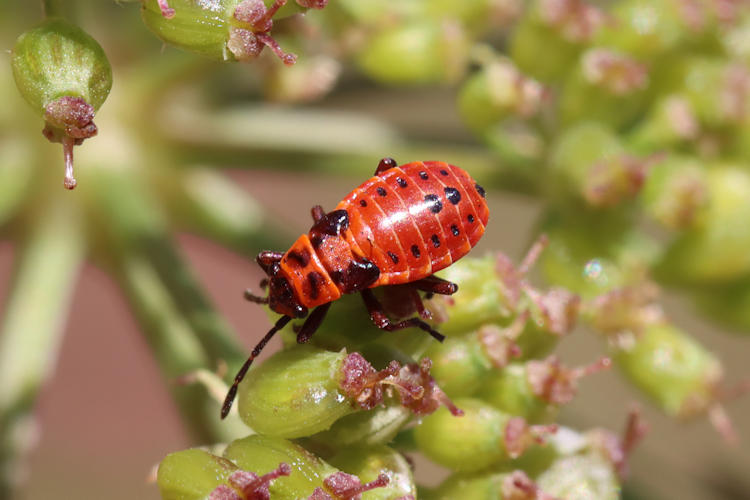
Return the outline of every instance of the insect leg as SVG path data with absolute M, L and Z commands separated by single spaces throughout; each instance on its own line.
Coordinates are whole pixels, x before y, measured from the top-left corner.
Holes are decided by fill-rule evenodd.
M 417 289 L 423 291 L 430 293 L 434 293 L 442 295 L 453 295 L 458 289 L 458 285 L 433 275 L 413 282 Z
M 432 328 L 426 323 L 418 318 L 412 318 L 394 323 L 388 318 L 381 304 L 370 289 L 366 289 L 360 292 L 373 322 L 377 327 L 390 332 L 411 327 L 417 327 L 427 332 L 433 337 L 439 341 L 443 341 L 445 337 L 441 334 Z
M 312 207 L 311 212 L 312 217 L 314 222 L 316 223 L 323 219 L 324 218 L 326 214 L 324 210 L 321 205 L 316 205 Z
M 398 166 L 397 162 L 393 158 L 388 157 L 381 159 L 377 167 L 374 175 L 378 175 L 383 172 L 391 168 Z
M 268 304 L 269 302 L 268 297 L 264 297 L 253 294 L 250 289 L 246 289 L 244 293 L 244 298 L 249 301 L 259 304 Z
M 426 320 L 432 319 L 432 315 L 424 306 L 422 299 L 419 294 L 416 287 L 412 287 L 414 288 L 410 288 L 410 293 L 416 309 L 420 317 Z
M 221 418 L 224 419 L 228 414 L 236 395 L 239 384 L 243 379 L 255 358 L 257 357 L 276 332 L 284 327 L 292 318 L 289 316 L 282 316 L 254 348 L 250 355 L 236 375 L 232 385 L 229 390 L 221 408 Z
M 317 330 L 332 304 L 329 302 L 314 309 L 310 315 L 305 321 L 297 333 L 297 342 L 301 344 L 307 342 Z

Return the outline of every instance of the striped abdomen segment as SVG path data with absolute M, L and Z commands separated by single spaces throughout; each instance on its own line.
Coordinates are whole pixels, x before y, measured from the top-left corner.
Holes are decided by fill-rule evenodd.
M 406 283 L 424 278 L 446 267 L 469 252 L 483 234 L 489 214 L 484 197 L 484 190 L 460 168 L 441 162 L 415 162 L 387 170 L 365 182 L 342 201 L 336 208 L 348 210 L 349 218 L 349 231 L 344 235 L 354 252 L 373 261 L 381 271 L 380 279 L 371 286 Z

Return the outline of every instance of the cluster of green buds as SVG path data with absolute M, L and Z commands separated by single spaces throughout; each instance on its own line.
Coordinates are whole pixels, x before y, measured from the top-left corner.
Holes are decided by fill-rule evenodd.
M 62 143 L 64 154 L 65 168 L 64 187 L 73 190 L 77 184 L 73 170 L 73 147 L 96 135 L 98 130 L 93 120 L 96 112 L 106 100 L 112 85 L 112 72 L 105 53 L 97 42 L 79 27 L 59 18 L 48 18 L 38 26 L 27 31 L 18 38 L 12 51 L 11 63 L 17 88 L 28 103 L 45 120 L 44 135 L 49 141 Z
M 232 442 L 219 455 L 196 449 L 170 454 L 159 467 L 158 480 L 163 498 L 173 500 L 262 498 L 355 499 L 416 499 L 417 488 L 406 452 L 417 452 L 454 472 L 437 490 L 425 490 L 425 498 L 448 498 L 461 488 L 486 492 L 486 498 L 553 500 L 560 488 L 540 485 L 546 470 L 553 474 L 557 463 L 574 455 L 586 468 L 595 459 L 610 471 L 620 466 L 602 452 L 581 451 L 597 448 L 592 437 L 580 438 L 580 450 L 562 452 L 555 443 L 557 408 L 575 397 L 579 378 L 610 366 L 606 357 L 586 367 L 568 369 L 554 356 L 544 357 L 575 324 L 581 302 L 576 295 L 559 288 L 544 291 L 533 286 L 526 276 L 547 243 L 543 236 L 533 246 L 519 266 L 502 253 L 481 258 L 466 257 L 441 273 L 458 284 L 461 291 L 449 297 L 433 297 L 425 303 L 437 327 L 448 336 L 442 344 L 418 331 L 408 329 L 396 335 L 379 332 L 358 308 L 344 300 L 304 347 L 290 341 L 298 324 L 287 327 L 284 348 L 253 369 L 239 386 L 237 415 L 255 434 Z M 383 301 L 392 316 L 413 315 L 413 309 L 403 310 L 403 301 Z M 605 479 L 614 492 L 621 478 L 614 472 Z M 578 481 L 593 481 L 583 469 Z M 190 471 L 203 466 L 208 472 L 191 475 Z

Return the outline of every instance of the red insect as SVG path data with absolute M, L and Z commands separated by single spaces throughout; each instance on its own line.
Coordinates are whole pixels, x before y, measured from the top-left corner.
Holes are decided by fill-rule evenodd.
M 380 160 L 374 176 L 353 191 L 339 203 L 335 210 L 326 214 L 319 205 L 312 208 L 314 223 L 308 234 L 303 234 L 286 253 L 263 251 L 256 260 L 268 276 L 269 297 L 259 297 L 246 293 L 248 300 L 269 305 L 272 310 L 283 315 L 255 348 L 236 376 L 222 407 L 222 419 L 228 414 L 239 384 L 253 361 L 273 335 L 292 319 L 308 316 L 296 335 L 299 343 L 307 342 L 320 325 L 331 304 L 343 294 L 360 292 L 373 322 L 379 328 L 389 331 L 418 326 L 440 341 L 445 337 L 417 317 L 395 323 L 391 322 L 371 289 L 383 285 L 405 285 L 417 309 L 423 317 L 428 317 L 417 291 L 449 295 L 457 292 L 457 285 L 432 275 L 467 254 L 482 236 L 489 217 L 484 190 L 463 169 L 441 162 L 413 162 L 399 167 L 392 158 Z

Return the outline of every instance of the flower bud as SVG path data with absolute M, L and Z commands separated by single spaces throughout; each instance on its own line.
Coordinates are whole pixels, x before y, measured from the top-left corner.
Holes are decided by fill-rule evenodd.
M 541 107 L 544 96 L 544 88 L 536 81 L 523 75 L 510 61 L 502 60 L 496 60 L 487 64 L 474 74 L 463 84 L 458 97 L 459 112 L 464 120 L 474 131 L 481 133 L 489 126 L 509 116 L 517 116 L 523 118 L 528 118 L 536 114 Z
M 415 440 L 420 450 L 427 456 L 438 463 L 458 471 L 469 471 L 480 470 L 489 466 L 507 462 L 522 455 L 530 445 L 542 441 L 542 436 L 555 430 L 556 426 L 529 426 L 521 417 L 512 417 L 477 399 L 464 398 L 457 400 L 457 404 L 465 411 L 462 417 L 456 417 L 441 409 L 424 419 L 414 432 Z
M 329 430 L 321 432 L 310 437 L 314 443 L 341 448 L 356 444 L 368 446 L 389 443 L 412 417 L 412 413 L 406 408 L 401 406 L 385 406 L 375 408 L 366 412 L 359 412 L 345 416 L 334 423 Z
M 585 120 L 596 120 L 616 128 L 628 125 L 638 118 L 646 102 L 646 90 L 649 82 L 647 69 L 644 65 L 625 55 L 609 49 L 595 48 L 583 53 L 579 63 L 566 80 L 560 100 L 560 117 L 563 124 L 572 124 Z
M 455 81 L 463 75 L 467 64 L 469 48 L 465 34 L 460 25 L 454 22 L 445 21 L 441 23 L 430 23 L 426 22 L 401 24 L 390 27 L 376 34 L 361 50 L 357 58 L 358 64 L 367 75 L 374 79 L 387 84 L 411 84 L 415 85 Z
M 698 284 L 725 283 L 750 272 L 750 227 L 747 223 L 750 218 L 750 175 L 745 168 L 733 165 L 717 165 L 706 172 L 707 205 L 703 208 L 699 223 L 696 227 L 684 232 L 664 253 L 656 271 L 658 278 L 674 283 Z
M 329 429 L 336 420 L 360 410 L 370 410 L 383 404 L 386 399 L 398 398 L 400 404 L 416 414 L 429 414 L 442 405 L 448 406 L 454 414 L 460 413 L 429 375 L 430 363 L 426 358 L 419 364 L 402 365 L 392 360 L 385 369 L 378 371 L 358 353 L 347 354 L 343 351 L 335 353 L 304 346 L 282 351 L 271 357 L 247 377 L 239 389 L 239 413 L 245 423 L 258 432 L 271 436 L 292 437 L 308 436 Z
M 692 105 L 686 97 L 680 94 L 674 93 L 657 98 L 644 118 L 637 124 L 629 135 L 628 142 L 631 149 L 640 153 L 648 153 L 669 148 L 678 147 L 685 148 L 698 139 L 701 133 L 701 127 Z
M 654 165 L 646 181 L 642 195 L 642 201 L 646 213 L 661 224 L 671 229 L 680 230 L 688 229 L 699 224 L 703 210 L 708 204 L 708 181 L 706 172 L 701 163 L 695 158 L 676 155 L 669 155 Z
M 551 356 L 541 361 L 533 360 L 523 364 L 515 363 L 505 367 L 502 371 L 487 378 L 478 396 L 499 409 L 509 414 L 522 417 L 529 423 L 549 422 L 555 418 L 559 406 L 570 402 L 576 396 L 578 379 L 610 367 L 609 358 L 604 358 L 588 366 L 571 369 L 562 365 L 557 357 Z
M 432 360 L 433 364 L 431 372 L 442 389 L 451 397 L 469 396 L 482 386 L 485 376 L 491 372 L 492 364 L 484 351 L 484 347 L 477 332 L 459 337 L 449 337 L 442 343 L 433 343 L 425 354 Z
M 592 39 L 605 21 L 605 15 L 600 9 L 583 0 L 536 0 L 527 10 L 524 16 L 517 25 L 510 43 L 509 51 L 516 64 L 526 73 L 545 82 L 556 81 L 569 72 L 569 68 L 573 65 L 584 45 Z
M 26 100 L 47 121 L 43 133 L 51 142 L 62 142 L 65 160 L 65 188 L 72 189 L 77 185 L 73 174 L 73 146 L 81 144 L 84 139 L 92 137 L 98 132 L 93 120 L 94 114 L 106 99 L 112 84 L 111 68 L 105 54 L 96 41 L 78 27 L 60 19 L 50 18 L 38 26 L 22 34 L 17 40 L 12 53 L 11 63 L 17 87 Z
M 271 498 L 306 498 L 311 495 L 315 489 L 321 486 L 322 479 L 340 471 L 302 447 L 284 439 L 258 435 L 253 435 L 246 438 L 235 440 L 227 448 L 224 453 L 224 457 L 230 460 L 242 469 L 252 471 L 262 471 L 273 470 L 280 463 L 290 464 L 291 468 L 290 472 L 287 476 L 276 479 L 269 487 Z
M 517 470 L 510 473 L 505 473 L 455 474 L 447 478 L 430 497 L 431 500 L 452 500 L 458 498 L 465 498 L 475 500 L 555 500 L 555 498 L 542 491 L 523 471 Z
M 564 498 L 570 500 L 585 500 L 589 499 L 606 500 L 620 500 L 621 484 L 610 464 L 601 455 L 594 453 L 564 457 L 554 462 L 551 467 L 542 473 L 537 479 L 540 488 L 555 498 Z
M 415 499 L 417 494 L 411 467 L 409 463 L 403 455 L 384 445 L 370 447 L 360 446 L 352 446 L 346 448 L 332 457 L 329 461 L 343 471 L 358 477 L 364 482 L 374 481 L 383 473 L 389 478 L 389 482 L 383 487 L 374 490 L 365 497 L 371 500 L 394 500 L 408 497 Z
M 292 468 L 286 463 L 282 463 L 276 468 L 261 476 L 249 471 L 242 470 L 229 460 L 198 449 L 191 449 L 168 455 L 160 464 L 157 479 L 161 495 L 163 500 L 200 500 L 208 498 L 215 500 L 265 500 L 270 499 L 269 484 L 279 477 L 290 475 Z
M 287 5 L 287 0 L 219 0 L 215 2 L 195 2 L 191 0 L 169 0 L 169 10 L 165 11 L 163 0 L 143 0 L 142 17 L 145 24 L 164 42 L 201 55 L 221 60 L 249 61 L 257 58 L 267 45 L 286 65 L 292 65 L 296 60 L 296 55 L 285 53 L 270 34 L 273 25 L 273 17 L 283 17 L 284 13 L 278 12 Z M 290 2 L 288 9 L 298 9 L 298 6 Z

